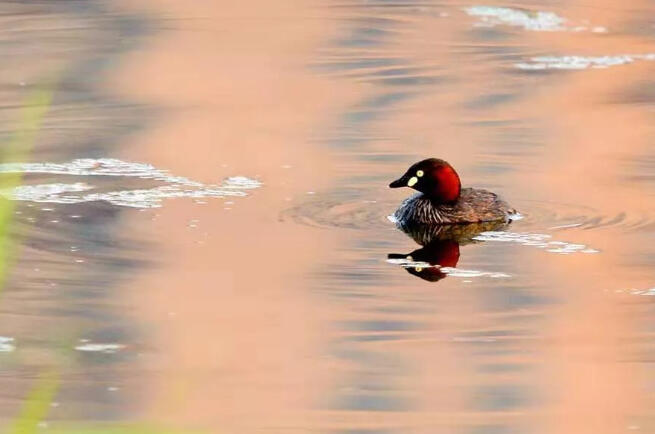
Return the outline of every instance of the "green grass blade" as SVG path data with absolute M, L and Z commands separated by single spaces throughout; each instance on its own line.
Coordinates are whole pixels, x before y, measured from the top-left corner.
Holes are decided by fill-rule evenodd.
M 2 163 L 26 161 L 32 149 L 43 119 L 51 104 L 54 91 L 54 85 L 49 85 L 35 90 L 28 95 L 23 105 L 18 126 L 14 134 L 7 144 L 3 146 L 3 151 L 0 157 Z M 15 209 L 15 203 L 7 198 L 0 197 L 0 294 L 4 286 L 7 274 L 14 250 L 10 238 L 10 231 Z M 19 173 L 0 174 L 0 191 L 10 191 L 21 184 L 23 176 Z
M 53 372 L 44 373 L 26 397 L 18 416 L 11 425 L 7 434 L 32 434 L 37 433 L 39 425 L 47 415 L 57 391 L 59 383 L 59 377 L 57 373 Z

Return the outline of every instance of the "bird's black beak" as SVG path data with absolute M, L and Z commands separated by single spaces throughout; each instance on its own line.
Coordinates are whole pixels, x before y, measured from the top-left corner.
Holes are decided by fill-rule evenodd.
M 387 259 L 406 259 L 408 255 L 402 254 L 393 253 L 389 253 L 387 257 L 389 258 Z
M 407 186 L 407 176 L 405 175 L 400 178 L 396 180 L 389 184 L 389 187 L 392 188 L 398 188 Z

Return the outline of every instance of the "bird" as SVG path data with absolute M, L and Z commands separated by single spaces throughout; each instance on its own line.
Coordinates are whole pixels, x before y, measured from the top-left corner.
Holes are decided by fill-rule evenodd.
M 396 224 L 406 229 L 418 226 L 455 225 L 491 222 L 508 223 L 519 213 L 496 194 L 485 189 L 471 188 L 462 188 L 460 178 L 454 168 L 444 160 L 436 158 L 428 158 L 414 164 L 399 178 L 389 184 L 389 188 L 409 187 L 419 192 L 403 201 L 392 217 Z

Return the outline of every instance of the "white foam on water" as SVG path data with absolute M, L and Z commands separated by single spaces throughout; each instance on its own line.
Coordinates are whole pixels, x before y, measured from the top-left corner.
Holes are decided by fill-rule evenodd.
M 439 265 L 434 265 L 421 261 L 415 261 L 410 258 L 391 258 L 386 260 L 387 263 L 401 266 L 404 268 L 418 268 L 423 269 L 430 268 L 434 268 L 438 269 L 449 276 L 468 279 L 476 277 L 505 278 L 511 277 L 511 275 L 500 272 L 492 272 L 476 270 L 471 270 L 449 267 L 442 267 Z
M 97 159 L 87 158 L 82 159 L 77 159 L 64 163 L 6 163 L 0 164 L 0 173 L 13 173 L 54 174 L 84 176 L 107 176 L 134 177 L 157 180 L 168 183 L 195 186 L 202 186 L 202 183 L 195 182 L 183 177 L 174 176 L 170 175 L 168 171 L 159 169 L 149 164 L 143 163 L 128 162 L 117 159 L 109 158 L 101 158 Z
M 112 343 L 83 343 L 74 347 L 75 350 L 85 352 L 96 352 L 112 354 L 124 348 L 125 346 L 120 344 Z
M 67 193 L 77 193 L 87 191 L 94 188 L 86 183 L 60 184 L 25 185 L 17 187 L 11 190 L 6 190 L 0 191 L 0 195 L 7 196 L 14 200 L 41 202 L 76 203 L 78 199 L 79 195 L 70 195 Z
M 434 266 L 426 262 L 418 261 L 413 261 L 410 256 L 406 258 L 390 258 L 385 261 L 391 264 L 398 265 L 402 266 L 406 268 L 414 268 L 418 267 L 425 268 L 434 267 L 439 268 L 439 266 Z
M 635 289 L 631 290 L 631 294 L 643 296 L 655 296 L 655 288 L 651 288 L 649 289 L 643 290 L 639 290 Z
M 501 278 L 510 278 L 511 275 L 501 272 L 492 272 L 476 270 L 469 270 L 458 268 L 445 267 L 441 267 L 441 271 L 442 271 L 449 276 L 455 277 L 466 278 L 480 277 Z
M 259 181 L 242 176 L 238 176 L 227 178 L 217 185 L 200 183 L 184 177 L 174 176 L 167 171 L 156 168 L 148 164 L 128 162 L 116 159 L 77 159 L 67 163 L 10 163 L 0 164 L 0 173 L 50 174 L 86 177 L 101 176 L 124 177 L 133 177 L 158 181 L 166 185 L 145 189 L 135 189 L 88 193 L 94 186 L 80 182 L 20 186 L 9 191 L 0 191 L 0 195 L 16 200 L 34 202 L 67 204 L 100 201 L 106 201 L 118 206 L 141 208 L 152 208 L 161 207 L 163 199 L 186 197 L 197 199 L 212 197 L 247 196 L 246 190 L 254 189 L 263 185 Z
M 551 236 L 546 234 L 532 233 L 519 233 L 496 231 L 486 231 L 472 238 L 479 241 L 504 242 L 515 243 L 543 249 L 551 253 L 567 254 L 576 253 L 599 253 L 599 251 L 582 244 L 569 243 L 563 241 L 551 240 Z
M 564 56 L 542 56 L 532 57 L 529 62 L 517 63 L 513 66 L 522 70 L 549 70 L 547 69 L 566 70 L 603 69 L 615 66 L 629 64 L 638 61 L 651 61 L 655 60 L 655 53 L 647 54 L 631 54 L 607 56 L 578 56 L 574 55 Z
M 495 27 L 501 25 L 517 27 L 521 27 L 525 30 L 532 31 L 544 31 L 548 32 L 563 31 L 570 31 L 575 32 L 590 31 L 596 33 L 607 33 L 607 28 L 600 26 L 589 27 L 586 25 L 577 25 L 562 17 L 552 12 L 534 11 L 504 7 L 488 6 L 479 5 L 466 8 L 464 10 L 468 15 L 478 18 L 477 22 L 473 24 L 476 27 Z
M 12 352 L 15 350 L 14 339 L 15 338 L 0 336 L 0 353 L 5 352 Z
M 568 29 L 565 25 L 567 20 L 552 12 L 530 11 L 510 8 L 490 6 L 474 6 L 463 9 L 469 15 L 480 19 L 473 25 L 477 27 L 494 27 L 500 25 L 505 25 L 522 27 L 526 30 L 535 31 L 564 31 Z

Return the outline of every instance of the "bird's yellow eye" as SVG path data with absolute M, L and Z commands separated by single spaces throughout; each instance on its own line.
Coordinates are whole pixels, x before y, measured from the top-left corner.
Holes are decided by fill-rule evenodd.
M 415 271 L 420 273 L 423 269 L 422 267 L 415 267 Z
M 418 177 L 422 177 L 424 175 L 424 171 L 422 170 L 418 170 L 416 173 L 416 174 Z

